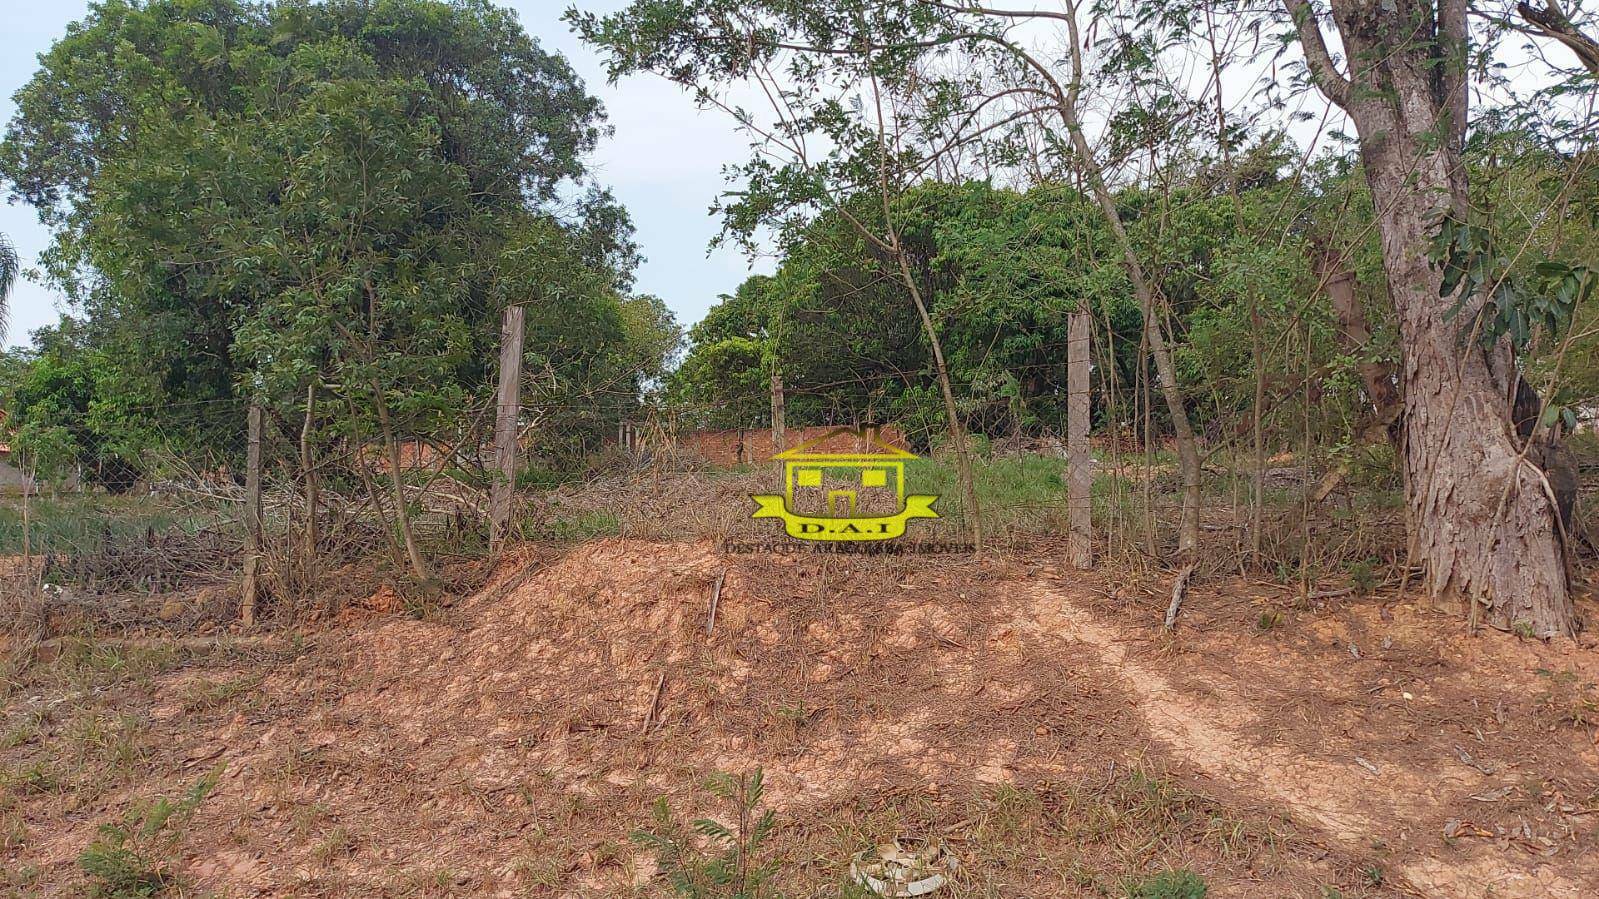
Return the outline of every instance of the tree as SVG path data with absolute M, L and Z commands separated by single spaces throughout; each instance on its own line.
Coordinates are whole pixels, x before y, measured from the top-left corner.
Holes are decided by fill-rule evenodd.
M 638 352 L 665 352 L 658 335 L 628 322 L 628 295 L 637 255 L 625 210 L 588 180 L 585 157 L 604 132 L 604 113 L 562 56 L 542 50 L 510 13 L 483 0 L 251 4 L 224 0 L 107 0 L 40 58 L 42 67 L 17 95 L 18 112 L 0 146 L 0 173 L 55 231 L 43 267 L 85 316 L 86 345 L 105 361 L 101 416 L 120 414 L 131 432 L 154 431 L 152 443 L 185 439 L 236 455 L 246 404 L 258 403 L 302 432 L 301 466 L 309 495 L 317 444 L 345 443 L 376 508 L 391 516 L 414 576 L 428 578 L 407 521 L 415 496 L 397 462 L 401 442 L 423 438 L 467 448 L 490 398 L 500 312 L 508 303 L 529 305 L 525 368 L 566 418 L 620 413 L 637 403 L 647 365 Z M 367 465 L 386 456 L 381 491 Z
M 0 342 L 4 341 L 7 335 L 9 322 L 9 297 L 19 274 L 19 260 L 15 249 L 5 235 L 0 234 Z
M 106 414 L 110 365 L 105 355 L 86 346 L 82 329 L 67 321 L 61 327 L 40 329 L 35 335 L 35 349 L 22 355 L 3 384 L 0 407 L 7 411 L 6 425 L 16 433 L 11 442 L 43 478 L 62 479 L 80 472 L 85 482 L 102 486 L 113 493 L 130 489 L 138 475 L 136 443 Z
M 42 57 L 42 68 L 18 94 L 18 112 L 0 146 L 0 173 L 56 232 L 43 267 L 89 320 L 93 343 L 109 350 L 127 406 L 153 410 L 170 432 L 228 434 L 220 422 L 241 420 L 242 393 L 301 396 L 310 382 L 337 383 L 374 415 L 374 378 L 401 429 L 426 429 L 434 413 L 463 410 L 482 383 L 498 310 L 491 308 L 496 262 L 526 215 L 561 216 L 573 250 L 622 291 L 636 259 L 625 214 L 603 190 L 572 198 L 568 186 L 585 179 L 583 157 L 603 132 L 603 113 L 563 58 L 540 49 L 509 13 L 480 0 L 256 5 L 222 0 L 137 4 L 115 0 L 98 6 Z M 218 424 L 167 418 L 180 409 L 204 409 Z
M 834 209 L 861 226 L 885 257 L 893 258 L 927 332 L 947 417 L 958 444 L 963 483 L 969 483 L 960 418 L 941 347 L 891 210 L 893 196 L 931 173 L 959 169 L 964 149 L 1047 118 L 1064 124 L 1068 139 L 1047 141 L 1050 155 L 1068 163 L 1101 210 L 1143 314 L 1143 324 L 1178 447 L 1184 486 L 1178 551 L 1191 561 L 1197 552 L 1199 525 L 1199 457 L 1163 320 L 1165 311 L 1132 244 L 1106 175 L 1081 124 L 1079 110 L 1085 83 L 1075 3 L 1062 12 L 1021 12 L 939 0 L 839 1 L 800 4 L 781 0 L 638 0 L 621 13 L 601 18 L 574 10 L 567 15 L 586 39 L 611 53 L 611 73 L 652 70 L 695 91 L 700 100 L 726 109 L 758 137 L 756 158 L 741 171 L 749 184 L 727 209 L 730 225 L 747 233 L 754 225 L 784 226 L 818 208 Z M 1067 72 L 1058 74 L 1016 36 L 1012 24 L 1023 19 L 1065 23 Z M 769 125 L 727 99 L 723 87 L 740 79 L 754 84 L 772 107 Z M 882 218 L 857 218 L 846 202 L 873 189 L 882 196 Z M 811 150 L 811 140 L 832 148 L 822 157 Z
M 1347 54 L 1343 69 L 1330 53 L 1322 28 L 1324 16 L 1303 0 L 1285 0 L 1316 87 L 1350 116 L 1360 135 L 1362 167 L 1373 196 L 1389 295 L 1398 317 L 1404 389 L 1404 441 L 1411 552 L 1424 565 L 1430 593 L 1463 597 L 1490 625 L 1548 636 L 1572 634 L 1577 627 L 1567 579 L 1566 552 L 1557 508 L 1546 473 L 1528 456 L 1511 415 L 1520 375 L 1511 340 L 1501 335 L 1462 334 L 1462 324 L 1476 330 L 1494 285 L 1445 279 L 1445 267 L 1434 264 L 1428 243 L 1444 223 L 1470 220 L 1468 173 L 1463 158 L 1468 121 L 1468 1 L 1373 3 L 1333 0 L 1330 13 Z
M 1485 41 L 1507 28 L 1550 38 L 1588 67 L 1587 21 L 1575 21 L 1557 4 L 1509 9 L 1470 9 L 1467 0 L 1331 0 L 1330 11 L 1349 61 L 1341 70 L 1320 28 L 1328 16 L 1305 0 L 1283 0 L 1282 7 L 1308 59 L 1312 83 L 1354 120 L 1402 356 L 1406 483 L 1412 556 L 1426 567 L 1431 592 L 1464 596 L 1489 623 L 1544 635 L 1570 633 L 1574 627 L 1555 492 L 1539 459 L 1552 459 L 1547 408 L 1525 382 L 1516 355 L 1535 332 L 1560 325 L 1586 287 L 1587 270 L 1555 262 L 1526 279 L 1511 278 L 1515 263 L 1473 213 L 1466 160 L 1468 64 L 1473 54 L 1467 16 L 1483 22 Z M 847 75 L 893 99 L 891 144 L 910 167 L 958 172 L 970 154 L 990 170 L 1039 172 L 1051 158 L 1070 172 L 1099 208 L 1139 305 L 1145 338 L 1178 447 L 1185 486 L 1179 549 L 1192 558 L 1198 537 L 1199 460 L 1168 318 L 1180 317 L 1139 235 L 1109 161 L 1137 154 L 1161 182 L 1174 151 L 1182 150 L 1197 108 L 1164 73 L 1161 59 L 1203 38 L 1197 23 L 1219 16 L 1256 28 L 1255 13 L 1207 3 L 1130 2 L 1085 10 L 1111 37 L 1085 41 L 1077 7 L 1016 9 L 966 0 L 784 2 L 639 0 L 621 17 L 575 17 L 586 36 L 610 48 L 621 70 L 649 69 L 702 89 L 753 69 L 764 71 L 762 84 L 799 83 L 810 129 L 847 136 L 876 92 L 852 89 Z M 1087 97 L 1103 82 L 1121 88 L 1124 108 L 1104 110 L 1097 154 L 1083 114 Z M 1566 76 L 1540 100 L 1508 114 L 1528 120 L 1566 96 L 1586 96 L 1591 76 Z M 1546 139 L 1571 144 L 1593 126 L 1581 113 L 1568 116 Z M 1222 115 L 1215 136 L 1234 190 L 1242 169 L 1231 164 L 1235 139 Z M 1505 87 L 1497 66 L 1488 60 L 1473 70 L 1487 87 Z M 1225 58 L 1211 45 L 1211 83 L 1219 96 Z M 1030 161 L 1015 152 L 1016 143 L 1048 150 Z M 1267 86 L 1265 110 L 1283 110 L 1282 97 Z M 1512 413 L 1514 396 L 1528 397 L 1532 415 Z M 755 184 L 786 186 L 797 180 L 786 173 Z M 1269 398 L 1258 390 L 1253 405 L 1263 415 Z M 804 129 L 777 131 L 780 139 L 798 140 Z M 1098 52 L 1102 64 L 1091 72 L 1085 57 Z

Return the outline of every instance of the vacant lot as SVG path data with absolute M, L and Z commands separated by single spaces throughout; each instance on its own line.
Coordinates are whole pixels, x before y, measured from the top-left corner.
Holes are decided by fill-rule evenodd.
M 989 558 L 722 555 L 712 543 L 606 539 L 576 546 L 525 546 L 479 577 L 482 587 L 416 604 L 381 586 L 331 619 L 245 637 L 72 637 L 9 647 L 4 726 L 0 728 L 6 885 L 18 895 L 137 895 L 466 896 L 667 896 L 672 889 L 639 831 L 666 835 L 694 816 L 735 817 L 703 784 L 712 773 L 763 770 L 777 829 L 756 851 L 784 896 L 848 896 L 851 855 L 900 834 L 942 839 L 963 864 L 948 896 L 1190 896 L 1202 880 L 1213 896 L 1589 896 L 1599 889 L 1598 654 L 1590 642 L 1545 646 L 1498 633 L 1467 637 L 1463 622 L 1387 593 L 1311 598 L 1262 582 L 1220 582 L 1190 595 L 1175 635 L 1159 629 L 1167 598 L 1105 572 L 1088 576 L 1056 567 L 1059 547 L 1041 543 Z

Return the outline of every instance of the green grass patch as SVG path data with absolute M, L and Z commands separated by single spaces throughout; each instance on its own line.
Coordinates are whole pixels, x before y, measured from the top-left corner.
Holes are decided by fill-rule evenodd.
M 1127 891 L 1130 899 L 1205 899 L 1208 891 L 1207 885 L 1202 877 L 1185 869 L 1164 871 L 1147 878 L 1133 880 L 1128 884 Z
M 974 459 L 974 483 L 980 506 L 1011 509 L 1059 506 L 1064 502 L 1064 460 L 1040 456 L 1024 456 L 1016 458 Z M 943 501 L 952 512 L 962 500 L 955 465 L 919 457 L 906 463 L 907 492 L 937 494 L 947 498 Z
M 102 825 L 95 840 L 80 854 L 78 861 L 89 882 L 89 895 L 95 899 L 143 899 L 169 893 L 178 881 L 173 865 L 188 822 L 199 805 L 214 787 L 221 773 L 219 766 L 178 799 L 161 798 L 148 802 L 138 802 L 128 809 L 120 821 Z
M 543 521 L 523 520 L 521 529 L 525 539 L 542 539 L 566 542 L 580 542 L 619 535 L 621 528 L 620 518 L 614 513 L 606 510 L 573 510 L 569 512 L 554 511 L 548 519 Z
M 57 496 L 36 496 L 28 499 L 29 543 L 33 553 L 71 554 L 88 551 L 138 538 L 149 532 L 193 534 L 216 523 L 215 516 L 201 516 L 175 508 L 162 498 L 154 496 L 111 496 L 100 494 L 66 494 Z M 24 547 L 24 498 L 16 496 L 0 497 L 0 554 L 20 554 Z
M 178 668 L 185 662 L 184 653 L 176 645 L 160 645 L 138 646 L 101 642 L 89 637 L 70 637 L 63 642 L 61 653 L 52 667 L 55 673 L 75 689 L 103 689 L 127 683 L 147 684 L 155 677 Z

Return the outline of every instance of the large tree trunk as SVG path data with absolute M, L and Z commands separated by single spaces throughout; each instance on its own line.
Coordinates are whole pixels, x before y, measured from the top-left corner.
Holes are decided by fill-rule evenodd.
M 1542 472 L 1519 452 L 1506 402 L 1515 381 L 1514 364 L 1507 346 L 1485 351 L 1459 338 L 1460 323 L 1442 320 L 1450 302 L 1439 298 L 1440 275 L 1424 257 L 1425 237 L 1435 225 L 1436 201 L 1407 184 L 1404 172 L 1368 163 L 1368 174 L 1377 200 L 1389 289 L 1399 316 L 1404 384 L 1404 460 L 1413 556 L 1426 566 L 1429 592 L 1436 596 L 1459 596 L 1482 605 L 1484 621 L 1496 627 L 1530 631 L 1542 636 L 1573 633 L 1574 621 L 1557 514 Z M 1433 188 L 1446 188 L 1444 181 L 1432 180 Z
M 1430 594 L 1473 602 L 1473 615 L 1493 626 L 1543 636 L 1573 634 L 1575 626 L 1558 515 L 1543 472 L 1522 453 L 1510 411 L 1518 373 L 1510 347 L 1502 343 L 1486 349 L 1460 330 L 1482 303 L 1481 297 L 1466 298 L 1466 315 L 1444 319 L 1457 298 L 1440 295 L 1441 273 L 1426 257 L 1429 240 L 1444 215 L 1465 216 L 1467 182 L 1458 152 L 1464 135 L 1465 89 L 1462 48 L 1465 38 L 1465 0 L 1442 0 L 1437 7 L 1411 0 L 1332 0 L 1333 14 L 1352 65 L 1347 79 L 1336 71 L 1311 10 L 1300 0 L 1283 0 L 1296 20 L 1316 84 L 1349 113 L 1358 129 L 1363 168 L 1374 199 L 1387 283 L 1398 318 L 1404 391 L 1404 464 L 1412 557 L 1424 564 Z

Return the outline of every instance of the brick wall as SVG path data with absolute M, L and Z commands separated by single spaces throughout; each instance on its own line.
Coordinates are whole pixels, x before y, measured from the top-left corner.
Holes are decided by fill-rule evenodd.
M 681 435 L 677 439 L 678 449 L 714 465 L 767 462 L 774 453 L 770 428 L 751 429 L 702 431 Z M 836 425 L 785 429 L 785 449 L 791 449 L 807 441 L 825 436 L 839 430 Z M 815 449 L 842 453 L 869 452 L 865 439 L 846 433 L 822 443 Z M 906 444 L 902 433 L 892 425 L 879 428 L 879 438 L 892 445 L 904 448 Z

